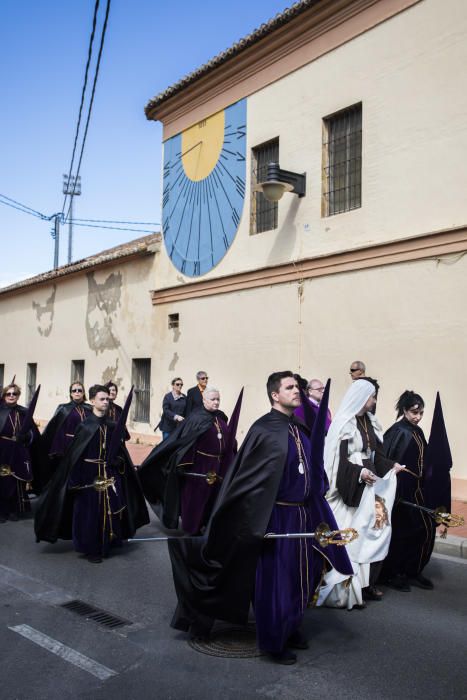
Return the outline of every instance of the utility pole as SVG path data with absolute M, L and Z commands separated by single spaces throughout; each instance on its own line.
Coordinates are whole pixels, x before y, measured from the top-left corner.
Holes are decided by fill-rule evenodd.
M 54 220 L 54 227 L 51 234 L 54 241 L 54 269 L 57 269 L 59 265 L 59 243 L 60 229 L 60 225 L 61 213 L 56 214 L 52 217 Z
M 69 226 L 68 249 L 68 263 L 72 263 L 72 251 L 73 229 L 73 202 L 74 196 L 78 196 L 81 195 L 81 177 L 69 176 L 66 174 L 63 175 L 63 194 L 70 195 L 70 204 L 68 216 L 69 216 Z

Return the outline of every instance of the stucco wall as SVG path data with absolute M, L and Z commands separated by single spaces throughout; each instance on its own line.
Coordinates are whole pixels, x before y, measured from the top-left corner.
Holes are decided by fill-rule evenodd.
M 250 207 L 250 183 L 248 175 L 244 208 L 236 238 L 227 255 L 205 278 L 214 277 L 316 255 L 321 255 L 374 243 L 420 235 L 443 229 L 465 225 L 467 218 L 465 191 L 467 164 L 464 154 L 467 149 L 467 92 L 464 88 L 462 67 L 467 64 L 467 9 L 463 0 L 450 0 L 447 4 L 434 0 L 425 0 L 247 98 L 247 175 L 250 171 L 251 148 L 277 136 L 280 141 L 280 163 L 283 168 L 307 173 L 307 197 L 300 199 L 286 193 L 279 205 L 279 228 L 253 237 L 249 233 Z M 362 208 L 331 217 L 321 218 L 322 118 L 361 100 L 362 104 L 363 131 Z M 189 281 L 174 269 L 164 251 L 154 288 L 161 288 Z

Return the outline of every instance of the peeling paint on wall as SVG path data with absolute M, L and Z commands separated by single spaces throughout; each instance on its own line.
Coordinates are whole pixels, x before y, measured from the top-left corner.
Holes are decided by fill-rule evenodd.
M 102 383 L 104 384 L 110 381 L 114 382 L 118 387 L 120 389 L 125 388 L 122 385 L 122 377 L 117 376 L 119 361 L 118 356 L 115 361 L 115 366 L 109 365 L 104 371 L 102 377 Z
M 32 307 L 35 313 L 38 323 L 37 330 L 40 335 L 44 337 L 48 337 L 52 331 L 54 314 L 54 305 L 57 288 L 57 285 L 54 284 L 52 288 L 52 294 L 46 299 L 44 304 L 32 300 Z
M 168 369 L 170 372 L 175 371 L 176 367 L 177 364 L 179 360 L 179 356 L 177 352 L 175 352 L 171 361 L 168 367 Z
M 121 303 L 122 279 L 121 273 L 111 273 L 103 283 L 96 282 L 94 273 L 90 272 L 87 274 L 88 286 L 88 299 L 86 317 L 86 331 L 89 348 L 97 354 L 106 350 L 112 350 L 120 347 L 120 342 L 115 335 L 112 327 L 117 315 L 117 310 Z

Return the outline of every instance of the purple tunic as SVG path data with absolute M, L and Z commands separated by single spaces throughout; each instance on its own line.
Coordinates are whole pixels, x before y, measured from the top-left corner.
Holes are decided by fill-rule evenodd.
M 220 477 L 210 484 L 203 477 L 186 475 L 182 476 L 181 503 L 181 516 L 183 531 L 193 535 L 200 534 L 201 530 L 207 523 L 219 491 L 222 479 L 226 472 L 228 465 L 224 455 L 226 438 L 228 433 L 228 426 L 220 417 L 216 417 L 215 422 L 204 434 L 199 437 L 191 453 L 185 456 L 179 465 L 185 472 L 201 474 L 207 474 L 213 472 Z M 218 434 L 222 434 L 222 440 L 218 439 Z
M 29 500 L 26 491 L 27 484 L 31 483 L 33 476 L 29 449 L 13 440 L 21 428 L 23 416 L 18 410 L 12 407 L 6 420 L 0 436 L 0 517 L 6 518 L 11 514 L 18 515 L 30 510 Z
M 306 608 L 312 601 L 323 563 L 321 556 L 314 558 L 313 539 L 265 540 L 262 552 L 257 564 L 254 608 L 256 620 L 257 641 L 260 649 L 272 653 L 281 653 L 285 647 L 287 640 L 300 626 Z M 288 452 L 287 459 L 275 504 L 270 517 L 267 532 L 275 533 L 308 532 L 312 531 L 311 505 L 308 501 L 311 491 L 311 480 L 310 467 L 307 459 L 303 459 L 304 474 L 300 473 L 297 446 L 289 426 Z M 300 437 L 304 454 L 310 454 L 309 439 L 300 431 Z
M 118 471 L 106 463 L 106 450 L 109 445 L 111 433 L 108 426 L 103 424 L 96 433 L 85 450 L 83 457 L 72 470 L 68 484 L 68 489 L 74 492 L 72 532 L 74 547 L 76 551 L 89 555 L 100 556 L 107 556 L 111 544 L 121 544 L 121 522 L 122 514 L 126 506 L 122 492 L 121 476 Z M 96 490 L 93 485 L 96 478 L 109 480 L 102 490 Z
M 76 429 L 79 424 L 87 418 L 87 414 L 82 406 L 78 404 L 75 405 L 63 423 L 57 431 L 52 442 L 49 455 L 64 455 L 67 449 L 73 440 Z

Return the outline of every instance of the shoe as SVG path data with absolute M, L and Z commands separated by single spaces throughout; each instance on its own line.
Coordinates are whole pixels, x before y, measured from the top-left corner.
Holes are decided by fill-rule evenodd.
M 387 585 L 392 588 L 393 588 L 402 592 L 410 592 L 411 590 L 409 583 L 408 576 L 400 574 L 388 580 Z
M 307 639 L 303 635 L 300 631 L 296 630 L 287 640 L 286 646 L 291 649 L 301 650 L 305 650 L 309 648 L 309 643 Z
M 370 585 L 362 590 L 362 595 L 364 600 L 381 601 L 383 597 L 383 592 L 378 589 L 374 585 Z
M 347 608 L 348 611 L 355 610 L 363 610 L 366 608 L 366 604 L 364 602 L 361 604 L 356 604 L 351 608 Z
M 416 586 L 422 588 L 422 589 L 431 590 L 435 587 L 431 580 L 427 578 L 421 574 L 419 574 L 415 577 L 411 578 L 411 583 Z
M 87 558 L 88 562 L 93 563 L 102 563 L 102 558 L 96 555 L 88 555 Z
M 297 656 L 291 651 L 287 649 L 282 650 L 284 651 L 278 653 L 274 653 L 268 652 L 269 658 L 274 662 L 278 664 L 285 665 L 291 665 L 295 664 L 297 660 Z
M 17 514 L 15 513 L 10 513 L 8 517 L 10 521 L 15 522 L 19 521 L 19 518 Z

